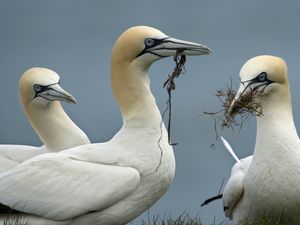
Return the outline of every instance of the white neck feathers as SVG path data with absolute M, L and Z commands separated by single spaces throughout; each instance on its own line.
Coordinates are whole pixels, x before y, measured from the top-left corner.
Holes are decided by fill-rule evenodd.
M 49 150 L 54 151 L 58 151 L 85 144 L 89 144 L 90 142 L 88 138 L 84 132 L 70 119 L 61 106 L 60 102 L 54 101 L 49 103 L 46 107 L 35 107 L 32 102 L 25 106 L 24 107 L 25 113 L 33 128 L 47 148 Z

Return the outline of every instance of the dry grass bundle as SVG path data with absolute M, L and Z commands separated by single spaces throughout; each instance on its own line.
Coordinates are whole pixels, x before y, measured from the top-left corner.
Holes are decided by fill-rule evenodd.
M 222 104 L 222 108 L 218 111 L 214 112 L 204 112 L 204 114 L 210 115 L 213 119 L 214 123 L 214 127 L 216 134 L 216 141 L 219 136 L 219 132 L 218 123 L 220 122 L 221 131 L 225 128 L 230 128 L 234 129 L 234 127 L 238 127 L 241 129 L 244 121 L 253 116 L 262 116 L 262 109 L 261 105 L 258 100 L 258 98 L 262 93 L 259 89 L 251 90 L 244 94 L 234 103 L 233 107 L 230 112 L 229 110 L 232 102 L 236 94 L 236 91 L 232 89 L 232 83 L 231 86 L 217 91 L 216 95 Z M 213 145 L 210 147 L 214 147 L 214 143 Z

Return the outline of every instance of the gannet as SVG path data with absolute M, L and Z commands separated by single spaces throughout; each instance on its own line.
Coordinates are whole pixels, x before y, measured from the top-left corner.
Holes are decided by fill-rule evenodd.
M 245 63 L 240 72 L 241 85 L 231 105 L 231 109 L 244 93 L 258 89 L 263 93 L 257 98 L 261 104 L 263 116 L 257 118 L 257 128 L 256 141 L 253 158 L 248 158 L 248 167 L 240 168 L 234 166 L 231 176 L 223 194 L 225 214 L 233 219 L 234 224 L 252 223 L 253 222 L 259 223 L 262 219 L 267 218 L 274 224 L 279 221 L 283 224 L 300 224 L 300 166 L 300 141 L 293 120 L 291 98 L 287 73 L 287 66 L 283 59 L 273 56 L 264 55 L 255 57 Z
M 123 225 L 132 220 L 151 206 L 166 192 L 173 179 L 175 171 L 175 160 L 172 147 L 168 142 L 168 135 L 154 97 L 151 92 L 148 71 L 152 63 L 162 58 L 176 55 L 178 51 L 185 55 L 205 55 L 210 53 L 209 49 L 203 45 L 171 38 L 158 30 L 147 26 L 136 26 L 125 31 L 117 40 L 112 50 L 111 67 L 111 78 L 113 94 L 120 108 L 123 119 L 123 125 L 119 132 L 108 142 L 81 146 L 56 153 L 50 153 L 41 155 L 26 161 L 0 176 L 0 202 L 17 210 L 30 214 L 54 221 L 64 221 L 68 224 L 73 225 L 91 224 L 96 225 Z M 30 217 L 27 222 L 30 225 Z
M 36 67 L 28 70 L 22 75 L 19 81 L 19 95 L 20 101 L 27 118 L 44 145 L 40 147 L 19 145 L 0 145 L 0 171 L 5 171 L 30 158 L 46 152 L 55 152 L 81 145 L 90 143 L 90 142 L 86 134 L 70 119 L 61 106 L 60 101 L 72 103 L 76 103 L 75 98 L 70 94 L 61 88 L 59 84 L 60 78 L 58 74 L 49 69 Z

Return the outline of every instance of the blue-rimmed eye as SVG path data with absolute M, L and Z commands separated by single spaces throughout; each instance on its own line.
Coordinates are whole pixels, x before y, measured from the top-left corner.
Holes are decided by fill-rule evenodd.
M 264 72 L 262 72 L 257 78 L 258 81 L 261 82 L 267 81 L 267 74 Z
M 150 38 L 146 38 L 144 42 L 146 47 L 151 47 L 155 45 L 155 40 L 154 40 Z
M 42 86 L 37 84 L 34 84 L 34 91 L 38 93 L 42 91 Z

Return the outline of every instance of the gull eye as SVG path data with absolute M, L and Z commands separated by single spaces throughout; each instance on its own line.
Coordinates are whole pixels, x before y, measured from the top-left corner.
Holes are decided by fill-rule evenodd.
M 267 81 L 267 74 L 264 72 L 262 72 L 257 78 L 258 81 L 261 82 Z
M 144 41 L 145 46 L 147 47 L 151 47 L 155 45 L 155 40 L 150 38 L 146 38 Z
M 38 93 L 42 91 L 42 86 L 37 84 L 33 84 L 35 85 L 33 87 L 35 92 Z

